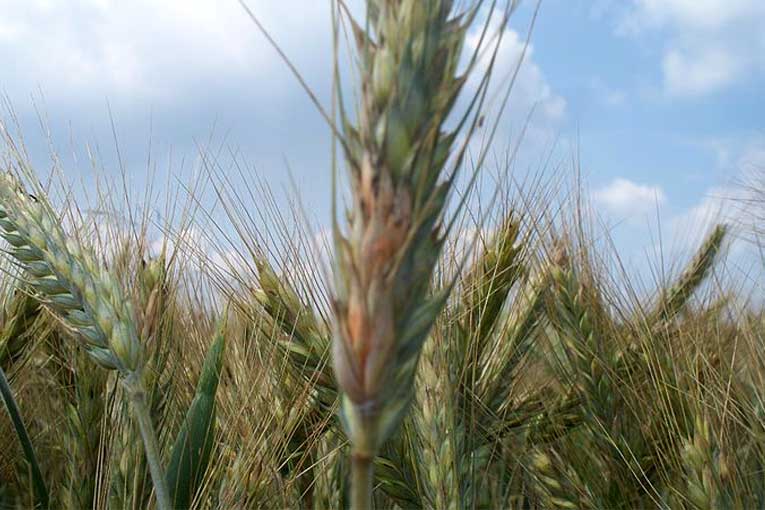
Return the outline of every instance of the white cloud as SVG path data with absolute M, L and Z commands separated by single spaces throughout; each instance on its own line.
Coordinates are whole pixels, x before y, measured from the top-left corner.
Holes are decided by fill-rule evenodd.
M 25 127 L 36 121 L 26 98 L 40 88 L 46 98 L 41 110 L 55 124 L 51 132 L 55 145 L 71 139 L 75 146 L 96 140 L 91 146 L 106 150 L 94 150 L 107 173 L 118 166 L 111 158 L 111 135 L 105 100 L 110 100 L 125 166 L 140 188 L 148 157 L 142 152 L 151 133 L 152 162 L 160 161 L 158 171 L 164 171 L 165 148 L 173 152 L 168 172 L 178 172 L 182 183 L 193 170 L 176 168 L 196 156 L 197 141 L 203 147 L 214 123 L 217 131 L 210 147 L 216 148 L 221 137 L 261 171 L 275 189 L 286 183 L 285 158 L 299 181 L 315 183 L 301 188 L 305 200 L 319 205 L 308 209 L 321 215 L 328 206 L 329 132 L 283 62 L 235 0 L 220 3 L 207 0 L 134 0 L 128 3 L 115 0 L 0 0 L 0 65 L 11 72 L 0 73 L 0 92 L 7 92 Z M 329 105 L 332 65 L 330 1 L 301 1 L 245 0 L 325 104 Z M 547 150 L 566 111 L 566 100 L 554 92 L 534 58 L 534 49 L 529 47 L 510 99 L 510 105 L 493 147 L 513 146 L 511 135 L 518 133 L 531 107 L 537 107 L 523 143 L 523 151 Z M 499 52 L 495 76 L 498 94 L 518 62 L 526 41 L 516 30 L 507 29 Z M 81 172 L 84 180 L 92 179 L 85 154 L 79 157 L 83 163 L 63 165 L 68 179 Z M 45 157 L 48 147 L 44 140 L 31 149 Z M 466 43 L 466 52 L 475 47 L 477 36 L 474 30 Z M 497 111 L 498 95 L 484 110 L 487 114 Z M 362 0 L 349 0 L 353 12 L 359 13 Z M 350 69 L 348 51 L 341 56 L 343 66 Z M 222 165 L 228 164 L 225 147 Z M 69 146 L 59 151 L 69 155 Z
M 540 155 L 549 151 L 558 141 L 560 129 L 566 116 L 567 106 L 566 99 L 555 92 L 535 58 L 533 45 L 527 45 L 524 35 L 509 25 L 502 32 L 497 15 L 490 21 L 476 67 L 469 79 L 455 108 L 455 112 L 464 113 L 490 63 L 492 54 L 495 48 L 497 34 L 502 34 L 502 40 L 497 52 L 492 75 L 492 81 L 481 112 L 484 116 L 483 128 L 475 133 L 469 144 L 470 157 L 476 157 L 486 151 L 486 174 L 508 170 L 508 164 L 514 168 L 514 178 L 518 178 L 522 172 L 536 164 Z M 466 36 L 462 61 L 463 67 L 474 53 L 481 37 L 483 23 L 480 19 Z M 488 199 L 494 191 L 496 182 L 485 186 L 479 185 L 476 195 Z M 457 187 L 466 186 L 471 172 L 463 172 Z M 500 110 L 511 79 L 514 79 L 505 109 Z M 458 139 L 457 146 L 461 146 L 464 141 L 465 130 Z M 506 158 L 511 156 L 514 160 L 510 163 Z M 498 119 L 496 132 L 492 130 Z
M 685 266 L 715 225 L 725 223 L 730 227 L 726 240 L 719 276 L 724 275 L 730 289 L 740 285 L 745 295 L 755 281 L 763 282 L 762 261 L 744 240 L 747 234 L 742 228 L 747 226 L 741 222 L 743 218 L 739 200 L 746 198 L 747 192 L 734 184 L 713 186 L 705 190 L 701 198 L 689 207 L 679 209 L 668 206 L 662 209 L 670 214 L 661 214 L 658 223 L 644 217 L 642 221 L 631 221 L 640 210 L 652 187 L 631 185 L 613 186 L 609 197 L 618 203 L 617 196 L 627 202 L 633 201 L 638 212 L 632 212 L 633 216 L 626 216 L 625 228 L 619 228 L 620 265 L 627 267 L 633 282 L 653 282 L 658 275 L 675 274 Z M 643 202 L 633 197 L 643 194 Z M 596 197 L 595 204 L 604 205 Z M 648 213 L 647 205 L 641 211 Z M 655 207 L 656 200 L 648 203 Z
M 139 125 L 151 113 L 161 138 L 205 137 L 214 123 L 226 131 L 235 121 L 246 126 L 249 147 L 257 147 L 260 160 L 270 166 L 282 166 L 285 153 L 292 160 L 307 147 L 324 149 L 330 137 L 314 135 L 322 125 L 312 105 L 284 63 L 235 0 L 220 3 L 207 0 L 135 0 L 127 3 L 116 0 L 27 0 L 0 0 L 0 64 L 11 71 L 0 75 L 0 92 L 8 93 L 14 107 L 33 121 L 34 113 L 27 98 L 41 89 L 46 100 L 41 109 L 54 120 L 74 121 L 74 141 L 81 143 L 80 130 L 107 131 L 90 123 L 91 117 L 106 118 L 106 100 L 110 102 L 118 127 Z M 330 1 L 275 2 L 271 0 L 245 0 L 297 68 L 325 106 L 329 106 L 331 90 L 332 51 Z M 527 137 L 537 134 L 541 139 L 565 114 L 567 102 L 553 91 L 533 57 L 530 47 L 516 81 L 506 118 L 516 133 L 532 106 L 538 106 Z M 498 91 L 518 63 L 525 41 L 515 30 L 507 29 L 498 57 L 495 77 Z M 363 0 L 348 0 L 351 10 L 363 18 Z M 467 39 L 466 51 L 474 49 L 478 36 L 474 30 Z M 348 52 L 342 51 L 341 60 L 345 72 L 351 68 Z M 485 112 L 495 112 L 499 94 L 486 107 Z M 301 128 L 311 140 L 294 140 Z
M 740 169 L 741 177 L 738 182 L 737 195 L 738 200 L 734 204 L 734 208 L 739 224 L 743 227 L 745 235 L 756 237 L 759 243 L 765 239 L 765 135 L 757 139 L 753 139 L 744 144 L 743 148 L 737 158 L 736 165 Z
M 633 0 L 636 9 L 631 18 L 624 21 L 634 29 L 638 29 L 644 26 L 661 26 L 669 24 L 677 24 L 684 28 L 707 30 L 720 28 L 758 10 L 760 0 Z
M 726 276 L 733 287 L 741 285 L 743 289 L 751 289 L 754 282 L 763 283 L 762 261 L 757 252 L 745 241 L 752 238 L 749 221 L 753 212 L 741 207 L 751 196 L 750 192 L 736 184 L 710 187 L 697 203 L 684 211 L 669 217 L 666 222 L 663 234 L 663 238 L 667 244 L 664 248 L 670 256 L 668 260 L 673 260 L 680 254 L 684 258 L 695 252 L 706 237 L 716 225 L 725 224 L 729 228 L 725 243 L 724 255 Z M 659 253 L 659 247 L 655 247 L 656 252 Z
M 620 28 L 621 33 L 640 34 L 651 31 L 662 31 L 668 35 L 668 42 L 664 50 L 662 65 L 665 92 L 672 97 L 697 96 L 713 93 L 745 80 L 749 74 L 765 71 L 765 38 L 761 27 L 765 24 L 765 3 L 760 0 L 632 0 L 632 7 L 621 21 Z
M 608 213 L 618 216 L 624 216 L 632 218 L 645 215 L 655 211 L 657 205 L 666 202 L 666 196 L 662 188 L 658 186 L 642 185 L 623 178 L 616 178 L 607 185 L 594 191 L 593 196 L 594 202 Z
M 27 96 L 41 86 L 49 99 L 88 98 L 94 94 L 112 98 L 124 96 L 136 101 L 171 101 L 180 99 L 201 82 L 222 81 L 237 78 L 248 81 L 251 87 L 273 87 L 275 75 L 283 79 L 284 73 L 273 74 L 274 69 L 283 65 L 237 2 L 211 2 L 204 0 L 135 1 L 95 0 L 54 1 L 48 0 L 0 0 L 0 10 L 3 14 L 0 24 L 0 61 L 13 63 L 13 72 L 5 72 L 0 80 L 0 84 L 7 92 Z M 324 62 L 331 58 L 328 2 L 301 2 L 299 17 L 289 4 L 262 0 L 249 0 L 249 4 L 290 56 L 300 58 L 306 47 L 316 54 L 300 60 L 305 66 L 318 59 Z
M 742 77 L 747 67 L 746 62 L 739 56 L 732 52 L 720 47 L 712 47 L 702 50 L 696 50 L 692 52 L 674 49 L 667 52 L 664 57 L 662 65 L 666 91 L 673 96 L 694 95 L 702 95 L 722 89 Z
M 0 0 L 0 63 L 14 70 L 0 75 L 0 89 L 19 102 L 41 88 L 48 102 L 92 102 L 95 97 L 103 105 L 105 99 L 139 105 L 146 110 L 153 105 L 196 100 L 207 95 L 217 101 L 226 90 L 246 91 L 249 97 L 266 94 L 271 98 L 293 91 L 294 79 L 280 58 L 237 2 L 211 2 L 207 0 L 137 0 L 126 2 L 115 0 L 24 0 Z M 313 88 L 329 93 L 332 54 L 330 3 L 321 1 L 278 2 L 269 0 L 245 0 L 249 6 Z M 513 93 L 513 102 L 521 112 L 537 102 L 544 117 L 559 118 L 565 110 L 565 100 L 554 94 L 533 59 L 531 47 Z M 498 57 L 497 79 L 507 78 L 520 57 L 524 42 L 516 31 L 508 29 Z M 350 9 L 363 17 L 362 0 L 349 0 Z M 468 39 L 468 50 L 476 44 L 478 35 L 474 32 Z
M 484 110 L 494 113 L 498 110 L 507 86 L 520 63 L 507 108 L 506 117 L 519 124 L 531 110 L 535 108 L 529 131 L 530 136 L 539 135 L 555 128 L 566 114 L 566 99 L 555 93 L 544 75 L 543 71 L 534 59 L 534 47 L 530 44 L 526 48 L 526 42 L 519 32 L 507 26 L 504 32 L 502 41 L 497 53 L 493 74 L 494 86 L 489 96 L 489 103 Z M 484 39 L 483 52 L 479 61 L 479 65 L 468 84 L 468 91 L 475 91 L 478 79 L 489 65 L 495 41 L 493 37 L 489 43 Z M 479 26 L 467 35 L 465 46 L 466 55 L 471 55 L 478 45 L 482 34 Z M 495 16 L 490 22 L 488 34 L 493 35 L 498 33 L 499 25 L 499 17 Z

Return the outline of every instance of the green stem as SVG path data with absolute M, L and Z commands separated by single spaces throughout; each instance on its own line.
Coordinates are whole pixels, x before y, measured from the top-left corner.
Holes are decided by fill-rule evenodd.
M 351 473 L 352 477 L 351 484 L 351 510 L 371 510 L 372 506 L 373 470 L 373 463 L 372 458 L 365 454 L 354 452 L 351 455 Z
M 164 472 L 161 463 L 157 438 L 148 407 L 142 385 L 138 382 L 141 378 L 135 373 L 129 377 L 136 378 L 132 381 L 126 380 L 134 415 L 138 423 L 145 449 L 146 457 L 154 487 L 159 510 L 171 510 L 172 508 Z

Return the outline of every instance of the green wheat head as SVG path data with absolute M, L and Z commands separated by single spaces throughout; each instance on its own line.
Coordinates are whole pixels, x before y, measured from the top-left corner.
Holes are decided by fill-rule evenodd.
M 26 192 L 18 179 L 7 171 L 0 175 L 0 234 L 11 246 L 10 253 L 29 274 L 29 283 L 66 325 L 79 335 L 92 359 L 105 368 L 119 371 L 125 375 L 133 374 L 140 368 L 142 360 L 142 348 L 133 324 L 132 304 L 126 299 L 113 275 L 99 266 L 91 253 L 72 237 L 65 234 L 57 218 L 46 203 L 33 197 Z

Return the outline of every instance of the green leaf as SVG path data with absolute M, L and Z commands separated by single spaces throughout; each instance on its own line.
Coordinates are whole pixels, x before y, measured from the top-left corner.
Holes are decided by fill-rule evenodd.
M 224 327 L 220 326 L 215 339 L 207 354 L 194 397 L 176 438 L 167 471 L 167 480 L 174 508 L 188 508 L 207 468 L 213 447 L 216 408 L 215 397 L 220 377 L 225 345 Z
M 32 483 L 36 501 L 36 508 L 45 509 L 49 508 L 49 498 L 47 489 L 35 455 L 33 447 L 19 410 L 14 398 L 4 371 L 0 367 L 0 392 L 22 447 L 25 456 L 31 467 Z

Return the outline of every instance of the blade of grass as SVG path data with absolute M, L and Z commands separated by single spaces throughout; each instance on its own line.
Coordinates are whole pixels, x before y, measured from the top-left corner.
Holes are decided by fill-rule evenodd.
M 188 508 L 207 468 L 213 447 L 213 441 L 215 434 L 216 406 L 215 397 L 217 390 L 221 371 L 225 346 L 225 334 L 221 324 L 206 357 L 196 390 L 196 394 L 190 406 L 175 441 L 167 471 L 167 480 L 174 508 Z

